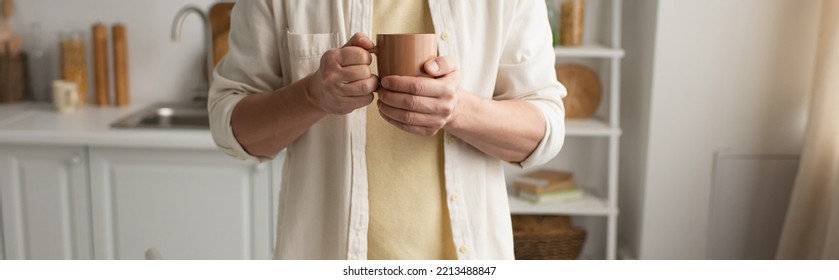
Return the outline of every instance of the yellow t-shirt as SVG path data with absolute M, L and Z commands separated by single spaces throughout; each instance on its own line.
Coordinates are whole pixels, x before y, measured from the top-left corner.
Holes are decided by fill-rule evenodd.
M 369 188 L 368 259 L 456 259 L 445 196 L 445 184 L 443 168 L 443 133 L 430 137 L 419 136 L 401 130 L 387 123 L 380 115 L 375 100 L 367 109 L 367 135 L 366 154 Z M 374 0 L 373 33 L 370 37 L 375 41 L 375 34 L 394 33 L 435 33 L 427 0 Z M 375 55 L 371 70 L 376 73 Z

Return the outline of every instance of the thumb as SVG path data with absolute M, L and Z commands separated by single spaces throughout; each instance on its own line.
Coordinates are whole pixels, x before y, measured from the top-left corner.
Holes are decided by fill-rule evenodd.
M 458 62 L 454 58 L 446 56 L 442 56 L 431 59 L 424 64 L 423 68 L 426 73 L 432 77 L 436 78 L 444 76 L 458 71 Z
M 375 45 L 366 34 L 360 32 L 355 34 L 347 41 L 347 43 L 343 46 L 346 47 L 353 46 L 362 48 L 366 50 L 370 50 L 376 47 L 375 46 Z

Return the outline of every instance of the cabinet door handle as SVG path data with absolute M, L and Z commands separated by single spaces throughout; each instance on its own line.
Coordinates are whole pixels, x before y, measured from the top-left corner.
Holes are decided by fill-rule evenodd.
M 71 164 L 76 166 L 81 164 L 82 161 L 80 156 L 76 155 L 71 158 Z

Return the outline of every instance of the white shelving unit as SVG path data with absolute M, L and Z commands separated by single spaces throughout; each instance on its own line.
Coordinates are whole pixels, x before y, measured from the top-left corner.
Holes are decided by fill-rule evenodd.
M 512 180 L 524 171 L 508 166 L 505 170 L 511 193 L 509 201 L 512 214 L 565 215 L 573 216 L 575 225 L 584 227 L 588 233 L 586 244 L 580 259 L 615 259 L 617 251 L 618 191 L 618 165 L 619 143 L 621 133 L 619 116 L 620 92 L 620 63 L 625 53 L 620 44 L 621 38 L 621 12 L 622 0 L 586 0 L 585 43 L 580 47 L 555 47 L 557 63 L 577 63 L 592 67 L 599 74 L 603 90 L 603 98 L 600 107 L 594 117 L 589 119 L 566 119 L 566 143 L 559 155 L 554 159 L 541 167 L 573 171 L 578 184 L 582 185 L 585 193 L 582 199 L 567 203 L 545 203 L 535 204 L 519 199 L 512 194 Z
M 620 58 L 624 56 L 624 50 L 605 46 L 598 43 L 588 43 L 578 47 L 555 47 L 555 53 L 557 57 L 588 57 L 611 58 Z

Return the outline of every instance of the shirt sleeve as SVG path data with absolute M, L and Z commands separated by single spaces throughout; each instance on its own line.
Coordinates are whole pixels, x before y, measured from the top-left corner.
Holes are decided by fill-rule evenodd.
M 566 88 L 556 80 L 555 67 L 555 54 L 552 44 L 551 30 L 547 18 L 547 10 L 544 1 L 522 0 L 516 4 L 504 41 L 504 48 L 501 55 L 493 100 L 524 100 L 534 105 L 543 115 L 546 123 L 545 134 L 536 148 L 525 160 L 519 163 L 521 167 L 525 168 L 545 163 L 555 157 L 563 146 L 565 133 L 564 110 L 562 99 L 566 94 Z
M 228 50 L 226 56 L 217 66 L 214 72 L 214 78 L 209 91 L 208 105 L 211 133 L 214 141 L 220 150 L 231 156 L 244 160 L 268 161 L 274 157 L 256 157 L 247 153 L 235 137 L 230 122 L 232 113 L 239 101 L 249 94 L 273 91 L 284 86 L 283 81 L 280 60 L 280 54 L 273 14 L 273 8 L 270 0 L 250 0 L 237 2 L 232 11 Z

